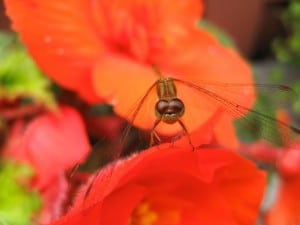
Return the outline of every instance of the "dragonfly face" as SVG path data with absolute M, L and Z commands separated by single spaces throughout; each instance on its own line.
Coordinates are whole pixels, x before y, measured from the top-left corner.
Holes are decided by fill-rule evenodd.
M 155 129 L 161 122 L 168 124 L 173 124 L 177 122 L 180 126 L 183 132 L 179 135 L 176 136 L 179 137 L 185 134 L 188 136 L 189 142 L 194 149 L 189 136 L 188 132 L 183 122 L 179 119 L 184 115 L 185 107 L 183 101 L 177 97 L 177 92 L 175 84 L 173 78 L 167 77 L 169 78 L 160 77 L 155 83 L 158 99 L 155 105 L 155 110 L 156 120 L 150 132 L 150 147 L 155 143 L 154 138 L 161 144 L 161 140 Z
M 155 107 L 155 114 L 159 121 L 162 121 L 168 124 L 172 124 L 178 121 L 180 117 L 184 115 L 185 107 L 183 101 L 178 98 L 177 99 L 177 94 L 176 87 L 172 78 L 160 78 L 157 82 L 156 86 L 157 90 L 157 94 L 159 99 L 156 104 Z

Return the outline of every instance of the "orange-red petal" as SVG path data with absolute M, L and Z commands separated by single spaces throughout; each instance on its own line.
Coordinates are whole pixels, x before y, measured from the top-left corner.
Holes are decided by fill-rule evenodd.
M 198 91 L 195 87 L 178 82 L 175 82 L 177 89 L 179 98 L 182 99 L 185 105 L 185 113 L 182 120 L 189 132 L 192 132 L 206 121 L 212 117 L 215 112 L 221 108 L 233 118 L 239 118 L 246 113 L 239 110 L 236 104 L 242 105 L 247 108 L 251 108 L 255 98 L 255 90 L 254 90 L 250 67 L 233 50 L 223 47 L 210 35 L 203 31 L 197 30 L 194 36 L 184 38 L 171 48 L 157 56 L 158 64 L 161 70 L 162 76 L 180 79 L 187 81 L 198 87 Z M 139 104 L 140 108 L 133 123 L 138 126 L 145 129 L 152 129 L 156 119 L 155 115 L 155 105 L 157 98 L 154 87 L 142 104 L 141 102 L 142 97 L 148 93 L 149 89 L 159 77 L 150 65 L 142 64 L 119 55 L 112 55 L 99 60 L 94 72 L 94 82 L 97 93 L 101 96 L 108 99 L 114 106 L 115 112 L 131 121 L 133 112 Z M 156 128 L 161 133 L 168 134 L 177 132 L 182 129 L 177 123 L 177 127 L 165 125 Z M 234 86 L 234 84 L 246 84 L 246 86 Z
M 278 194 L 274 204 L 271 208 L 267 213 L 265 219 L 265 225 L 281 225 L 300 224 L 300 204 L 299 206 L 300 197 L 299 193 L 300 187 L 300 181 L 299 176 L 298 178 L 289 180 L 282 180 Z
M 254 164 L 230 151 L 215 149 L 204 149 L 196 151 L 191 151 L 187 149 L 171 148 L 166 145 L 160 149 L 152 148 L 124 161 L 120 162 L 114 167 L 108 167 L 98 174 L 88 194 L 84 190 L 79 196 L 74 206 L 67 215 L 53 224 L 80 224 L 84 221 L 90 224 L 125 224 L 129 221 L 141 219 L 145 216 L 150 216 L 154 213 L 157 217 L 156 224 L 164 224 L 163 221 L 168 221 L 172 224 L 196 224 L 204 222 L 208 224 L 253 224 L 256 219 L 265 184 L 265 174 L 258 170 Z M 116 203 L 118 207 L 118 216 L 114 216 Z
M 57 175 L 65 172 L 84 160 L 90 150 L 90 146 L 87 137 L 82 119 L 76 110 L 70 107 L 62 106 L 57 113 L 49 112 L 44 114 L 36 118 L 29 124 L 17 146 L 6 153 L 13 158 L 28 162 L 33 166 L 36 172 L 36 185 L 38 188 L 42 188 L 49 184 Z
M 237 103 L 249 108 L 252 107 L 255 97 L 255 88 L 251 86 L 253 83 L 252 72 L 250 67 L 240 55 L 232 49 L 223 46 L 209 33 L 200 29 L 196 29 L 191 31 L 184 36 L 174 40 L 174 43 L 166 47 L 159 57 L 158 65 L 161 66 L 162 70 L 170 73 L 174 77 L 191 82 L 198 86 L 206 88 L 224 98 L 227 98 L 233 102 Z M 249 86 L 239 87 L 235 87 L 230 84 L 248 84 Z
M 96 32 L 91 23 L 89 15 L 91 5 L 89 1 L 78 0 L 56 1 L 49 1 L 27 0 L 22 1 L 14 0 L 6 0 L 5 3 L 8 15 L 12 21 L 13 27 L 20 35 L 22 41 L 26 44 L 29 51 L 37 63 L 45 73 L 61 85 L 72 90 L 84 89 L 84 96 L 89 102 L 99 101 L 91 90 L 90 77 L 92 68 L 96 58 L 103 52 L 103 44 L 98 40 Z
M 223 114 L 221 118 L 220 117 L 216 123 L 215 122 L 214 130 L 215 138 L 218 144 L 219 144 L 222 146 L 232 149 L 237 149 L 239 145 L 239 142 L 236 135 L 235 131 L 235 127 L 234 127 L 232 118 L 225 114 Z
M 95 67 L 94 80 L 95 88 L 102 97 L 108 99 L 110 103 L 114 106 L 114 111 L 118 114 L 128 119 L 129 121 L 143 129 L 152 129 L 156 120 L 157 120 L 155 113 L 155 105 L 158 99 L 157 96 L 155 83 L 159 77 L 157 75 L 151 67 L 142 65 L 122 57 L 107 57 L 99 61 L 96 68 Z M 190 132 L 194 131 L 214 115 L 219 106 L 208 101 L 202 95 L 202 94 L 187 86 L 180 83 L 175 82 L 177 87 L 178 97 L 181 98 L 185 105 L 185 115 L 181 118 L 189 133 Z M 166 125 L 162 121 L 156 129 L 156 131 L 162 134 L 174 134 L 184 129 L 177 123 L 173 125 Z M 142 100 L 145 95 L 147 97 L 142 101 Z

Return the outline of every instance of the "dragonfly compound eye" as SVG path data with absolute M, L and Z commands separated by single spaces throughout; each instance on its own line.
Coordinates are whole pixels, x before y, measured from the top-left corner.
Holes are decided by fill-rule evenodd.
M 169 107 L 168 111 L 173 113 L 177 115 L 179 117 L 183 115 L 185 107 L 183 102 L 180 99 L 176 98 L 174 99 L 172 99 L 169 103 Z
M 168 111 L 169 107 L 169 102 L 165 100 L 159 100 L 156 104 L 155 109 L 156 113 L 161 116 L 162 115 Z

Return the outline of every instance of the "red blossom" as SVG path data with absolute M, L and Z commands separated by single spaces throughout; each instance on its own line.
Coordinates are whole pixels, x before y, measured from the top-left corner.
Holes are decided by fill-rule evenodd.
M 256 219 L 265 184 L 265 174 L 257 169 L 254 164 L 230 151 L 218 149 L 204 149 L 192 151 L 185 148 L 172 148 L 168 145 L 164 145 L 159 148 L 153 148 L 119 162 L 114 166 L 107 167 L 99 172 L 93 181 L 91 188 L 88 184 L 79 195 L 74 205 L 67 214 L 51 225 L 75 224 L 104 224 L 109 225 L 132 224 L 169 224 L 231 224 L 241 225 L 254 224 Z
M 97 39 L 97 32 L 90 23 L 88 11 L 90 7 L 87 1 L 79 0 L 70 0 L 61 2 L 53 1 L 43 1 L 28 0 L 24 1 L 5 1 L 7 13 L 13 21 L 13 27 L 19 32 L 22 39 L 27 46 L 30 53 L 34 58 L 37 63 L 44 71 L 49 76 L 61 85 L 77 92 L 85 99 L 90 102 L 98 102 L 100 98 L 95 95 L 91 80 L 91 73 L 95 62 L 98 57 L 103 51 L 103 44 Z
M 90 146 L 87 137 L 82 119 L 76 110 L 70 107 L 65 106 L 61 106 L 56 112 L 48 112 L 36 117 L 26 126 L 24 122 L 18 121 L 13 125 L 9 136 L 7 145 L 4 149 L 4 154 L 8 157 L 28 163 L 33 167 L 35 174 L 33 188 L 38 190 L 42 197 L 43 201 L 43 207 L 40 216 L 38 220 L 40 224 L 46 224 L 61 215 L 63 211 L 63 206 L 68 189 L 68 185 L 65 176 L 65 172 L 75 166 L 75 165 L 84 161 L 90 150 Z
M 71 168 L 77 164 L 75 163 L 82 163 L 90 151 L 90 147 L 82 119 L 81 118 L 77 111 L 69 107 L 63 106 L 56 112 L 49 112 L 35 118 L 26 128 L 19 145 L 14 149 L 10 149 L 11 151 L 6 153 L 13 157 L 27 161 L 35 168 L 37 174 L 36 177 L 36 186 L 41 187 L 46 186 L 49 181 L 58 174 Z
M 283 225 L 300 224 L 300 191 L 300 139 L 292 140 L 291 134 L 287 133 L 287 129 L 283 128 L 279 123 L 278 125 L 279 129 L 284 146 L 282 147 L 274 147 L 262 141 L 242 148 L 244 153 L 251 156 L 256 160 L 272 166 L 277 172 L 280 178 L 277 193 L 275 200 L 271 207 L 267 211 L 265 215 L 265 225 Z M 277 115 L 278 119 L 283 122 L 288 123 L 290 119 L 285 111 L 280 110 Z
M 65 211 L 64 206 L 64 204 L 67 200 L 67 194 L 69 189 L 69 185 L 63 173 L 61 173 L 51 180 L 51 182 L 48 186 L 44 188 L 39 190 L 39 192 L 42 198 L 42 209 L 40 213 L 37 218 L 38 223 L 37 224 L 43 225 L 48 224 L 54 220 L 58 219 L 64 212 Z
M 224 82 L 229 83 L 241 83 L 252 84 L 251 72 L 249 67 L 236 52 L 220 45 L 216 39 L 207 32 L 197 27 L 197 23 L 204 10 L 200 0 L 169 0 L 165 1 L 155 0 L 136 1 L 132 0 L 119 1 L 103 0 L 89 1 L 83 0 L 50 1 L 28 0 L 5 0 L 8 15 L 12 20 L 14 29 L 20 34 L 21 38 L 38 64 L 51 77 L 61 85 L 77 92 L 85 99 L 90 102 L 96 102 L 99 97 L 109 103 L 113 104 L 116 113 L 130 120 L 133 107 L 159 77 L 153 71 L 152 64 L 158 65 L 164 77 L 172 77 L 188 81 L 224 97 L 229 96 L 230 100 L 248 107 L 252 106 L 255 96 L 253 88 L 245 90 L 233 96 L 228 94 L 228 89 L 220 86 L 211 87 L 205 85 L 204 81 L 216 83 Z M 181 84 L 177 84 L 178 95 L 186 105 L 186 112 L 182 119 L 189 132 L 196 130 L 212 117 L 222 104 L 222 101 L 212 100 L 194 89 Z M 137 126 L 144 129 L 152 129 L 155 120 L 154 105 L 157 99 L 152 96 L 147 103 L 143 105 L 133 123 Z M 231 145 L 236 145 L 236 139 L 232 128 L 224 133 L 223 126 L 231 123 L 232 117 L 227 116 L 218 121 L 221 125 L 216 125 L 214 130 L 218 140 Z M 160 134 L 170 134 L 181 130 L 181 126 L 160 126 L 156 128 Z M 221 138 L 225 134 L 228 138 Z
M 247 146 L 243 146 L 243 152 L 252 157 L 256 160 L 267 164 L 275 168 L 279 176 L 279 185 L 275 199 L 271 207 L 266 211 L 265 218 L 265 225 L 283 225 L 300 224 L 300 191 L 300 139 L 297 140 L 294 140 L 289 146 L 281 148 L 272 146 L 264 142 L 260 142 Z
M 288 225 L 295 224 L 295 225 L 300 223 L 300 204 L 299 206 L 300 197 L 299 193 L 300 187 L 300 178 L 298 177 L 297 179 L 281 180 L 280 186 L 278 191 L 278 195 L 274 203 L 271 207 L 266 214 L 265 219 L 265 225 Z
M 117 142 L 118 138 L 119 140 L 123 130 L 123 128 L 126 124 L 126 120 L 123 119 L 119 117 L 113 115 L 110 115 L 106 116 L 87 116 L 85 119 L 86 124 L 88 131 L 88 132 L 91 136 L 96 137 L 99 139 L 104 137 L 106 139 L 110 141 L 114 141 Z
M 300 144 L 300 139 L 291 146 L 280 152 L 278 159 L 274 162 L 276 166 L 278 172 L 280 176 L 280 183 L 278 193 L 276 197 L 275 201 L 272 206 L 267 212 L 265 218 L 266 225 L 281 225 L 300 224 L 300 204 L 299 206 L 300 198 L 300 152 L 299 148 Z

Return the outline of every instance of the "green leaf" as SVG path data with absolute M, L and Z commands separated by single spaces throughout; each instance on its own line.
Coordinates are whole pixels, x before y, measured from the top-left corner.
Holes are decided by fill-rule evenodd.
M 6 225 L 29 225 L 33 224 L 31 220 L 38 213 L 41 208 L 41 200 L 38 194 L 29 188 L 29 182 L 33 175 L 33 171 L 28 165 L 22 164 L 17 163 L 12 161 L 5 161 L 1 163 L 0 178 L 0 182 L 1 186 L 0 191 L 0 224 Z
M 13 100 L 19 98 L 31 98 L 34 102 L 43 104 L 49 107 L 55 107 L 55 102 L 54 97 L 50 89 L 51 82 L 45 77 L 37 67 L 32 59 L 28 55 L 24 48 L 20 43 L 16 41 L 16 38 L 12 35 L 0 33 L 0 99 L 4 99 Z
M 200 27 L 205 30 L 209 32 L 216 37 L 221 44 L 228 47 L 235 48 L 235 45 L 233 41 L 229 36 L 228 34 L 227 34 L 219 28 L 211 23 L 207 21 L 203 20 L 202 19 L 199 23 L 199 27 Z

